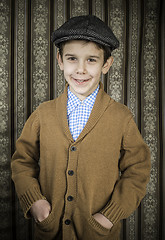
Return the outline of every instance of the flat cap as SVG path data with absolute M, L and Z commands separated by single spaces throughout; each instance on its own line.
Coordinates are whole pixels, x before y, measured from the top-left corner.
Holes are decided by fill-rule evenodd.
M 58 48 L 60 44 L 61 43 L 70 40 L 87 40 L 95 42 L 108 47 L 112 50 L 111 51 L 115 49 L 119 46 L 119 42 L 113 33 L 109 26 L 108 26 L 101 20 L 97 17 L 93 15 L 86 15 L 84 16 L 79 16 L 71 18 L 66 22 L 59 28 L 53 32 L 52 37 L 52 43 L 53 41 Z

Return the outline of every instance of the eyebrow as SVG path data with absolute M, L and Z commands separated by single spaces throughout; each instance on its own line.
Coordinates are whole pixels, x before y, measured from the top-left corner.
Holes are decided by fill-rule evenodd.
M 87 57 L 91 58 L 95 58 L 100 59 L 100 57 L 95 55 L 91 55 Z M 74 57 L 72 56 L 76 56 L 76 54 L 66 54 L 64 56 L 66 57 L 71 56 Z
M 92 57 L 92 55 L 88 57 L 93 58 L 95 58 L 99 59 L 101 57 L 93 55 Z
M 67 54 L 63 55 L 67 57 L 68 56 L 76 56 L 73 54 Z

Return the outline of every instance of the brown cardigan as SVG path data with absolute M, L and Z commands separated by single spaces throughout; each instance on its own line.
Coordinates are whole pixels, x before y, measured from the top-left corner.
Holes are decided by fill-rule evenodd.
M 115 240 L 119 239 L 120 225 L 120 220 L 128 217 L 138 206 L 145 194 L 146 190 L 146 185 L 149 180 L 150 168 L 150 155 L 148 147 L 144 142 L 134 122 L 132 115 L 126 106 L 116 102 L 109 97 L 103 90 L 101 86 L 88 122 L 77 140 L 74 142 L 70 133 L 67 121 L 67 87 L 61 96 L 54 100 L 41 104 L 32 114 L 26 123 L 21 135 L 16 144 L 16 151 L 12 159 L 12 178 L 15 184 L 18 196 L 26 218 L 29 217 L 28 212 L 33 203 L 37 200 L 46 198 L 50 203 L 52 207 L 52 213 L 42 222 L 36 225 L 35 230 L 36 239 L 44 239 L 48 240 L 53 239 L 74 240 L 78 239 L 87 240 Z M 91 216 L 99 211 L 114 224 L 111 230 L 106 229 Z

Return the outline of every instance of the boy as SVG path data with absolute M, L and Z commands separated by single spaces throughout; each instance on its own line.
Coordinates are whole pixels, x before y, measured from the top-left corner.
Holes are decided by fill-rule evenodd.
M 72 18 L 53 33 L 52 40 L 59 49 L 57 56 L 59 66 L 64 73 L 67 84 L 63 94 L 56 99 L 42 104 L 32 114 L 26 123 L 21 136 L 17 141 L 16 151 L 12 160 L 12 177 L 15 183 L 16 190 L 26 218 L 33 217 L 36 223 L 35 230 L 35 239 L 94 240 L 115 240 L 119 239 L 120 229 L 120 220 L 128 217 L 138 206 L 145 193 L 146 185 L 149 179 L 150 163 L 150 153 L 139 132 L 127 107 L 111 99 L 103 90 L 100 78 L 101 73 L 106 74 L 113 63 L 111 53 L 119 44 L 111 29 L 102 21 L 94 16 L 82 16 Z M 119 176 L 119 168 L 121 172 Z

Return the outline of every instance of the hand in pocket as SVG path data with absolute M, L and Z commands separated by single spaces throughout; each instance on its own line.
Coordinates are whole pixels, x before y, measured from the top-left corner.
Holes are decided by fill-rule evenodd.
M 49 215 L 51 211 L 51 207 L 50 203 L 46 200 L 39 200 L 35 202 L 32 206 L 30 210 L 30 212 L 33 217 L 36 223 L 37 222 L 41 222 L 46 219 Z
M 104 228 L 111 229 L 113 225 L 104 215 L 100 213 L 97 213 L 93 215 L 93 217 L 98 223 L 99 221 L 99 225 L 100 223 Z

